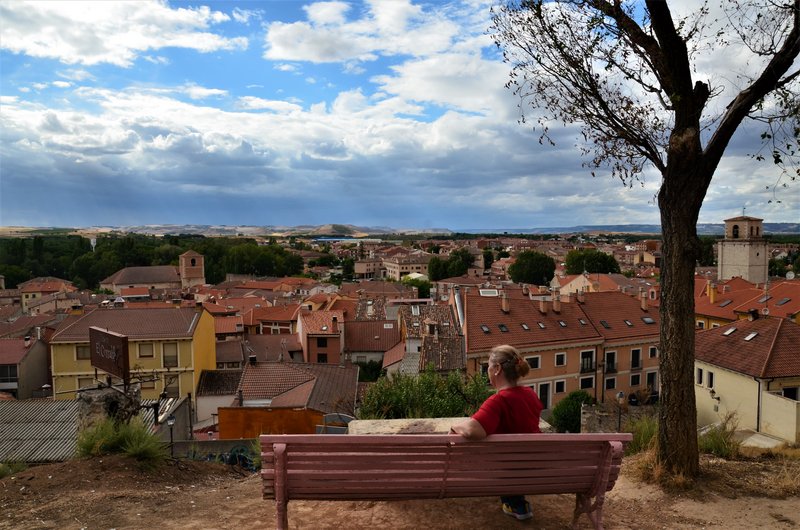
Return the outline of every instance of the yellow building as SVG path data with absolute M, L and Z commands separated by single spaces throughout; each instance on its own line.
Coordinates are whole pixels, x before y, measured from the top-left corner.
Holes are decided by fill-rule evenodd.
M 74 399 L 78 389 L 96 385 L 95 370 L 90 364 L 89 328 L 94 326 L 128 337 L 129 359 L 132 381 L 141 383 L 143 399 L 156 399 L 164 391 L 168 397 L 183 397 L 190 393 L 195 394 L 202 370 L 214 370 L 216 366 L 214 318 L 203 308 L 104 308 L 80 315 L 73 315 L 64 320 L 52 337 L 50 350 L 53 379 L 53 391 L 56 399 Z M 106 374 L 98 373 L 99 377 L 104 380 Z

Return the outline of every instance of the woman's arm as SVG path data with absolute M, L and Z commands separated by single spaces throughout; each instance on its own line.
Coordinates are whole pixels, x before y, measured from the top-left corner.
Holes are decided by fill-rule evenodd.
M 465 438 L 474 441 L 483 439 L 487 437 L 487 433 L 481 424 L 477 421 L 471 418 L 469 418 L 458 424 L 451 426 L 451 433 L 459 434 Z

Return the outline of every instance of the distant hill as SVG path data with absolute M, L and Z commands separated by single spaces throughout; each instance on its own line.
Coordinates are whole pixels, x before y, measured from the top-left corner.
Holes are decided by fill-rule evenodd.
M 446 235 L 456 233 L 485 234 L 560 234 L 587 233 L 660 235 L 660 226 L 648 224 L 598 225 L 579 225 L 563 227 L 513 228 L 469 228 L 463 229 L 429 228 L 419 229 L 415 228 L 363 227 L 347 224 L 304 225 L 292 226 L 267 225 L 263 226 L 243 225 L 207 225 L 189 224 L 185 225 L 159 224 L 157 225 L 111 226 L 99 226 L 80 228 L 38 227 L 0 227 L 0 236 L 23 237 L 45 233 L 50 234 L 65 232 L 77 233 L 87 236 L 105 233 L 135 233 L 155 235 L 193 234 L 211 236 L 283 237 L 298 236 L 321 237 L 367 237 L 385 234 L 427 234 Z M 765 223 L 763 225 L 765 234 L 800 234 L 800 223 Z M 724 234 L 724 224 L 702 223 L 697 225 L 698 235 L 716 235 L 720 236 Z

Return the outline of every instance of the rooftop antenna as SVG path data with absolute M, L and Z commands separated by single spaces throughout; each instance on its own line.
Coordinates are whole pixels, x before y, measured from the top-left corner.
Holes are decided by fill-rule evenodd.
M 742 211 L 742 216 L 745 216 L 746 206 L 743 206 Z

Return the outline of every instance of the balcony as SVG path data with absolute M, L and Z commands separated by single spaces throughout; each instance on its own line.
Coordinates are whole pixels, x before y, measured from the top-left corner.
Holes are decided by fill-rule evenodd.
M 589 363 L 585 362 L 584 361 L 581 365 L 580 373 L 587 373 L 596 371 L 596 367 L 594 363 L 590 362 Z

